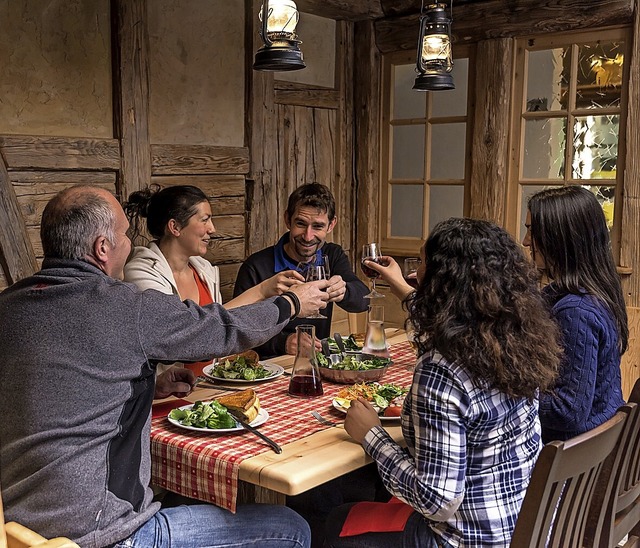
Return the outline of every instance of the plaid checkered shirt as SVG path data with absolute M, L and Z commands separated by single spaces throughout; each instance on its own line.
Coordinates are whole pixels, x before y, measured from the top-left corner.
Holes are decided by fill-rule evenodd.
M 402 429 L 407 448 L 398 446 L 381 427 L 375 427 L 368 432 L 364 441 L 364 448 L 376 462 L 384 483 L 391 493 L 410 505 L 427 519 L 434 533 L 454 546 L 508 546 L 531 473 L 541 448 L 541 439 L 537 400 L 510 397 L 473 379 L 463 367 L 448 363 L 438 352 L 420 357 L 415 370 L 412 388 L 405 401 L 402 416 Z

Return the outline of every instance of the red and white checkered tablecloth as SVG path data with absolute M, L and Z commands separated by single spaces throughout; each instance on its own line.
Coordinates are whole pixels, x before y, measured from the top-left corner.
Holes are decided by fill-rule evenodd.
M 194 432 L 171 425 L 165 416 L 151 419 L 152 483 L 171 491 L 225 508 L 235 513 L 238 488 L 239 465 L 244 460 L 272 449 L 252 433 L 242 431 L 224 435 Z M 280 445 L 285 445 L 327 428 L 311 417 L 311 411 L 315 410 L 342 420 L 345 416 L 333 408 L 331 403 L 337 392 L 345 386 L 323 381 L 324 395 L 316 398 L 308 399 L 294 398 L 287 395 L 289 376 L 282 376 L 273 381 L 254 386 L 262 407 L 269 412 L 269 420 L 259 429 Z M 406 368 L 415 364 L 415 355 L 407 341 L 390 346 L 393 362 L 382 380 L 407 386 L 411 383 L 412 372 Z

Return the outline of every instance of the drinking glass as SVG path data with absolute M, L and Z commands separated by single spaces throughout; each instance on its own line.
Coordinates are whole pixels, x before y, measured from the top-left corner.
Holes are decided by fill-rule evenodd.
M 304 325 L 296 326 L 297 346 L 297 350 L 288 390 L 289 395 L 297 397 L 309 398 L 319 396 L 323 394 L 323 388 L 316 359 L 315 342 L 315 327 L 312 325 Z
M 365 260 L 371 261 L 376 263 L 380 262 L 381 253 L 380 249 L 376 243 L 370 243 L 363 246 L 361 264 L 361 268 L 364 274 L 371 280 L 372 286 L 370 293 L 364 296 L 367 298 L 382 298 L 384 295 L 376 291 L 375 282 L 379 275 L 379 273 L 363 264 Z
M 384 307 L 381 305 L 370 305 L 368 310 L 367 319 L 367 325 L 364 345 L 362 351 L 363 354 L 369 354 L 386 358 L 390 355 L 386 341 L 386 337 L 384 329 Z
M 315 257 L 311 262 L 298 264 L 298 270 L 304 275 L 306 283 L 319 280 L 324 280 L 329 278 L 328 271 L 327 273 L 328 265 L 326 260 L 326 256 L 323 256 L 321 260 L 317 261 Z M 312 319 L 328 319 L 318 311 L 314 314 L 305 317 Z
M 403 270 L 403 275 L 405 280 L 409 285 L 415 289 L 417 289 L 418 285 L 417 272 L 418 268 L 421 263 L 421 259 L 416 257 L 410 257 L 404 259 Z

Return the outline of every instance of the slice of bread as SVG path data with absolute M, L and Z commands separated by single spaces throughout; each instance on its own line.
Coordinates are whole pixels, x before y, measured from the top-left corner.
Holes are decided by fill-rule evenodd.
M 260 408 L 259 400 L 254 390 L 252 389 L 247 389 L 242 391 L 229 394 L 217 398 L 218 402 L 229 410 L 233 410 L 241 413 L 249 423 L 257 417 Z
M 247 362 L 253 364 L 257 364 L 259 360 L 259 355 L 253 350 L 248 350 L 248 351 L 219 358 L 217 362 L 223 363 L 227 360 L 232 363 L 236 361 L 240 357 L 244 357 Z

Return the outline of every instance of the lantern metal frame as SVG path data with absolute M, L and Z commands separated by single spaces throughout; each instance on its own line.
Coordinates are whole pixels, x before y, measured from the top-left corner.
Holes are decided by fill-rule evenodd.
M 264 44 L 255 54 L 253 69 L 259 71 L 290 71 L 304 69 L 306 66 L 303 59 L 303 54 L 299 47 L 300 41 L 295 33 L 279 32 L 268 32 L 268 19 L 270 11 L 269 4 L 269 0 L 263 0 L 261 13 L 262 17 L 261 25 L 259 33 Z
M 417 51 L 416 70 L 418 74 L 415 80 L 413 89 L 420 91 L 435 91 L 456 89 L 451 72 L 453 67 L 452 52 L 452 38 L 451 31 L 453 0 L 450 5 L 450 14 L 446 13 L 447 4 L 440 2 L 431 4 L 425 9 L 423 0 L 422 1 L 420 20 L 420 28 Z M 435 59 L 424 62 L 423 55 L 424 39 L 431 35 L 446 36 L 445 44 L 447 51 L 442 58 Z

